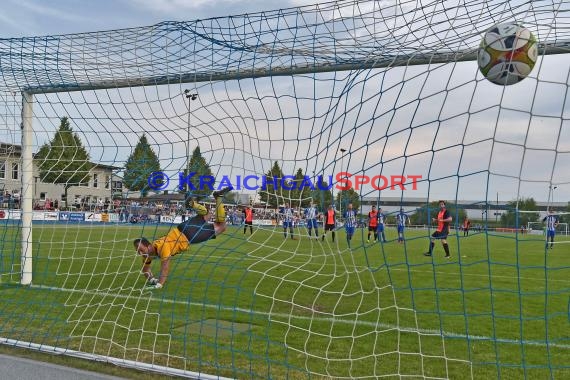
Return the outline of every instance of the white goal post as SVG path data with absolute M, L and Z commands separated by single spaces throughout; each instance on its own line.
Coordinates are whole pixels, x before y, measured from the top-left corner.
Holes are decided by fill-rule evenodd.
M 527 225 L 527 229 L 530 233 L 541 234 L 545 235 L 546 233 L 546 227 L 544 223 L 545 222 L 528 222 Z M 568 235 L 569 233 L 569 224 L 565 222 L 561 222 L 563 223 L 559 223 L 556 229 L 557 233 L 564 235 Z

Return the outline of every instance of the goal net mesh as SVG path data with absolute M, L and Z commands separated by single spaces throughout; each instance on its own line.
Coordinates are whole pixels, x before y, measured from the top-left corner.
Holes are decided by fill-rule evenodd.
M 0 341 L 9 345 L 31 347 L 184 376 L 207 375 L 242 378 L 376 378 L 381 377 L 466 378 L 569 378 L 570 356 L 568 301 L 570 266 L 559 248 L 546 252 L 543 237 L 519 233 L 520 224 L 501 225 L 494 199 L 546 201 L 554 184 L 559 201 L 569 196 L 570 134 L 568 104 L 570 29 L 570 5 L 564 1 L 400 1 L 343 1 L 229 17 L 99 32 L 0 40 L 2 75 L 0 85 L 0 186 L 4 193 L 0 210 Z M 163 289 L 148 290 L 133 244 L 135 238 L 157 239 L 182 222 L 189 194 L 211 203 L 210 194 L 179 191 L 178 183 L 188 175 L 188 161 L 196 155 L 189 172 L 203 173 L 207 166 L 217 188 L 225 180 L 236 188 L 226 199 L 228 223 L 225 233 L 170 258 L 170 273 Z M 495 86 L 479 73 L 475 55 L 484 32 L 496 23 L 515 20 L 531 30 L 539 42 L 539 60 L 529 77 L 512 86 Z M 33 185 L 33 280 L 30 286 L 20 285 L 22 223 L 21 190 Z M 447 243 L 452 257 L 446 260 L 439 240 L 427 258 L 438 199 L 446 200 L 453 219 Z M 22 105 L 31 105 L 34 161 L 33 183 L 22 183 Z M 387 242 L 376 242 L 365 227 L 372 204 L 383 209 Z M 311 200 L 319 211 L 317 240 L 307 231 L 304 215 Z M 343 215 L 352 202 L 359 225 L 349 243 Z M 330 204 L 337 213 L 335 238 L 323 228 Z M 253 230 L 241 226 L 245 206 L 254 205 Z M 399 243 L 395 217 L 401 211 L 409 217 Z M 286 178 L 277 188 L 263 186 L 263 176 Z M 324 189 L 298 186 L 302 179 L 314 183 L 322 175 Z M 458 229 L 465 215 L 473 219 L 469 235 Z M 340 190 L 344 174 L 351 173 L 352 189 Z M 282 228 L 290 204 L 292 228 Z M 147 181 L 153 172 L 165 173 L 161 181 Z M 32 95 L 33 104 L 23 100 L 22 93 Z M 365 181 L 376 176 L 377 187 Z M 73 132 L 61 132 L 65 122 Z M 158 275 L 159 259 L 151 267 Z

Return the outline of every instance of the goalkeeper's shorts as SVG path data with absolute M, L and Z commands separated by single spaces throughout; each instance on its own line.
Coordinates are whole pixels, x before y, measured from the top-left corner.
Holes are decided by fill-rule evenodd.
M 177 229 L 185 235 L 188 240 L 190 244 L 195 244 L 203 242 L 212 239 L 216 237 L 214 227 L 214 225 L 205 221 L 204 217 L 200 215 L 197 215 L 192 218 L 178 225 Z

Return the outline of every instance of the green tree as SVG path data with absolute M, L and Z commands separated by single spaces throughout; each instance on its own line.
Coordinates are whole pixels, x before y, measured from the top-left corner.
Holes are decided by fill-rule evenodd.
M 273 165 L 271 169 L 266 173 L 267 181 L 266 179 L 265 190 L 261 185 L 259 191 L 259 197 L 261 201 L 266 203 L 270 207 L 278 207 L 283 201 L 283 197 L 281 193 L 281 187 L 280 182 L 284 175 L 277 161 Z
M 292 182 L 292 186 L 294 186 L 294 190 L 291 191 L 292 207 L 305 207 L 309 205 L 310 199 L 309 200 L 311 190 L 309 182 L 305 180 L 305 174 L 304 176 L 303 171 L 300 167 L 296 173 L 294 180 Z
M 504 227 L 515 227 L 526 226 L 530 220 L 531 222 L 538 221 L 539 214 L 535 200 L 532 198 L 523 198 L 518 201 L 518 210 L 525 211 L 531 211 L 533 212 L 516 213 L 517 205 L 517 200 L 514 200 L 507 203 L 508 208 L 506 212 L 501 215 L 501 221 Z
M 198 145 L 193 151 L 189 161 L 185 172 L 187 183 L 183 183 L 185 189 L 181 189 L 180 192 L 189 192 L 194 197 L 206 197 L 210 195 L 215 188 L 214 177 L 211 168 L 201 153 L 200 147 Z M 188 187 L 188 183 L 192 185 Z
M 126 163 L 123 181 L 126 187 L 131 191 L 140 191 L 142 196 L 146 196 L 150 190 L 157 190 L 151 188 L 149 185 L 149 178 L 152 173 L 161 171 L 160 164 L 158 157 L 149 144 L 145 135 L 143 134 L 140 138 L 134 150 L 129 157 Z M 153 185 L 159 186 L 163 183 L 160 181 L 155 181 Z
M 429 205 L 424 206 L 416 210 L 414 214 L 410 216 L 410 223 L 420 225 L 428 225 L 433 224 L 432 218 L 436 218 L 439 211 L 439 201 L 429 202 Z M 453 226 L 459 226 L 463 221 L 467 215 L 465 210 L 461 208 L 457 208 L 455 204 L 450 203 L 446 203 L 446 208 L 450 213 L 450 214 L 453 219 L 450 225 Z
M 93 166 L 89 159 L 89 155 L 77 134 L 73 132 L 67 117 L 62 117 L 60 123 L 60 127 L 50 142 L 43 145 L 34 157 L 36 164 L 39 169 L 39 175 L 42 182 L 64 185 L 64 195 L 67 206 L 68 203 L 68 189 L 73 186 L 84 185 L 88 183 L 91 177 L 89 173 Z
M 317 177 L 313 182 L 314 190 L 310 190 L 309 196 L 322 213 L 323 212 L 328 209 L 328 205 L 333 204 L 332 185 L 330 190 L 329 185 L 327 181 L 322 177 L 322 181 Z
M 360 211 L 360 196 L 354 189 L 350 188 L 345 190 L 341 190 L 337 195 L 336 202 L 336 209 L 339 210 L 345 211 L 349 203 L 352 203 L 354 209 L 359 215 Z

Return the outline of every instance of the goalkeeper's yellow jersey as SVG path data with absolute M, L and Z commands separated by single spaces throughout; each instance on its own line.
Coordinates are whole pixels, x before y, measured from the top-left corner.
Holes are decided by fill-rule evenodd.
M 186 236 L 180 232 L 177 228 L 172 228 L 167 235 L 158 239 L 153 242 L 153 245 L 161 261 L 168 259 L 168 258 L 188 249 L 189 245 L 189 242 Z

